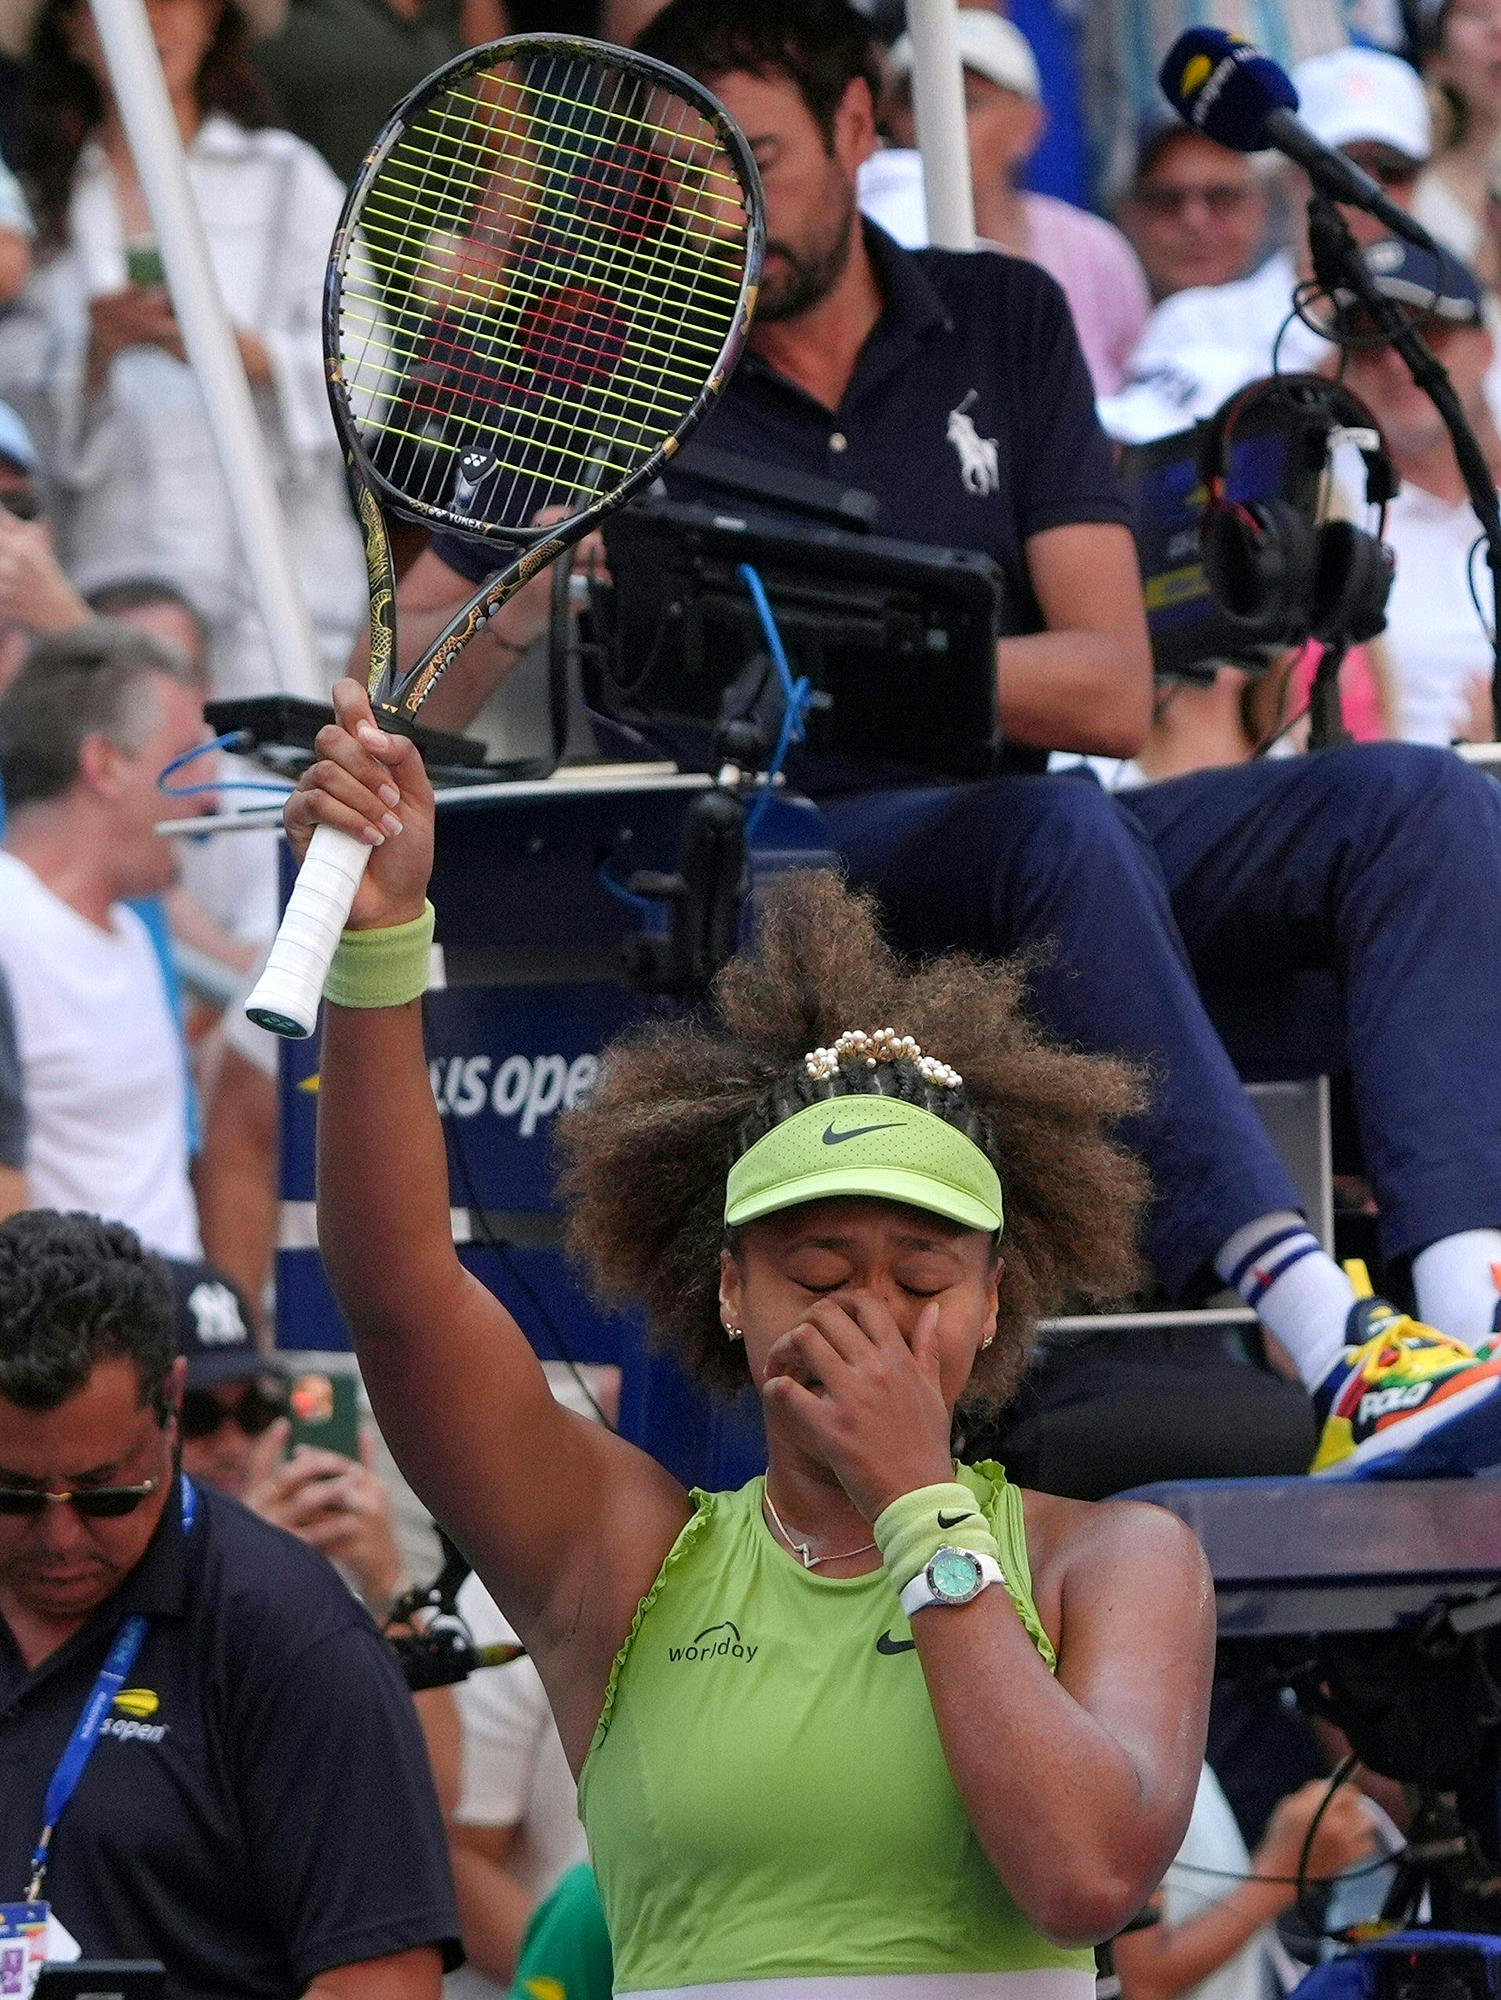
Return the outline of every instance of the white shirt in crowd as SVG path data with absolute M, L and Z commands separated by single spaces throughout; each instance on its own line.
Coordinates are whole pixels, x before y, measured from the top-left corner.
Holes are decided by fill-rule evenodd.
M 63 903 L 18 857 L 0 850 L 0 968 L 10 988 L 27 1129 L 24 1166 L 30 1200 L 34 1206 L 93 1212 L 129 1225 L 152 1250 L 177 1258 L 201 1256 L 196 1209 L 189 1179 L 186 1079 L 183 1051 L 157 954 L 141 918 L 117 903 L 106 931 Z
M 1170 1927 L 1181 1926 L 1202 1914 L 1230 1891 L 1236 1878 L 1250 1873 L 1250 1855 L 1230 1806 L 1211 1768 L 1206 1764 L 1202 1767 L 1190 1823 L 1180 1850 L 1168 1870 L 1160 1892 L 1162 1921 Z M 1255 1933 L 1230 1959 L 1185 1994 L 1182 2000 L 1273 2000 L 1288 1982 L 1280 1974 L 1286 1960 L 1272 1924 Z
M 1407 482 L 1388 508 L 1385 538 L 1395 555 L 1396 569 L 1381 643 L 1395 700 L 1395 733 L 1405 740 L 1447 747 L 1463 734 L 1471 713 L 1473 684 L 1478 679 L 1489 683 L 1495 660 L 1470 589 L 1470 554 L 1480 530 L 1468 502 L 1455 505 Z M 1482 551 L 1473 558 L 1474 588 L 1489 617 L 1492 579 Z
M 1413 219 L 1467 265 L 1474 265 L 1484 250 L 1484 232 L 1480 219 L 1454 192 L 1442 175 L 1430 166 L 1419 178 L 1413 193 L 1410 209 Z
M 465 1825 L 518 1829 L 505 1866 L 534 1901 L 545 1897 L 564 1873 L 588 1856 L 578 1812 L 576 1788 L 537 1670 L 525 1657 L 503 1668 L 482 1670 L 456 1688 L 462 1731 L 461 1789 L 456 1821 Z M 470 1575 L 458 1594 L 457 1607 L 478 1644 L 513 1643 L 516 1636 L 478 1577 Z M 508 1990 L 467 1966 L 444 1981 L 445 2000 L 493 2000 Z
M 1303 320 L 1290 314 L 1299 274 L 1290 251 L 1275 252 L 1247 278 L 1218 287 L 1194 287 L 1169 297 L 1156 307 L 1127 366 L 1125 382 L 1117 392 L 1097 399 L 1098 414 L 1107 434 L 1120 443 L 1144 443 L 1166 436 L 1212 416 L 1228 397 L 1252 381 L 1277 373 L 1319 372 L 1332 354 L 1331 343 Z M 1492 415 L 1501 423 L 1501 313 L 1488 303 L 1485 321 L 1498 350 L 1485 384 Z
M 1238 388 L 1273 371 L 1274 352 L 1279 373 L 1317 370 L 1331 343 L 1291 313 L 1298 276 L 1292 254 L 1280 249 L 1246 278 L 1221 286 L 1191 288 L 1171 296 L 1155 308 L 1128 365 L 1124 387 L 1098 404 L 1106 432 L 1123 442 L 1147 442 L 1210 416 Z
M 36 441 L 54 504 L 59 553 L 72 579 L 84 592 L 124 577 L 157 576 L 181 588 L 206 619 L 211 631 L 210 674 L 218 695 L 272 692 L 276 683 L 200 393 L 191 368 L 160 349 L 140 345 L 117 352 L 98 391 L 86 391 L 90 299 L 121 290 L 127 282 L 126 248 L 111 169 L 100 145 L 91 141 L 80 156 L 69 205 L 67 241 L 54 255 L 43 254 L 29 284 L 0 326 L 0 394 L 15 404 Z M 258 335 L 268 350 L 273 380 L 254 394 L 288 529 L 288 538 L 322 653 L 334 677 L 365 614 L 367 599 L 361 541 L 350 510 L 326 393 L 320 327 L 324 270 L 344 191 L 318 153 L 284 130 L 249 131 L 217 113 L 207 117 L 187 152 L 189 174 L 225 306 L 234 325 Z

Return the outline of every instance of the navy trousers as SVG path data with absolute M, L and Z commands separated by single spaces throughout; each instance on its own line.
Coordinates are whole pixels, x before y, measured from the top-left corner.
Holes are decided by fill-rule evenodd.
M 1380 1203 L 1383 1254 L 1405 1256 L 1456 1230 L 1501 1225 L 1501 788 L 1446 751 L 1383 744 L 1218 769 L 1110 796 L 1085 775 L 1001 778 L 956 787 L 870 792 L 823 802 L 852 879 L 877 892 L 893 942 L 918 955 L 957 947 L 992 956 L 1042 947 L 1029 989 L 1035 1018 L 1062 1041 L 1145 1064 L 1153 1100 L 1124 1136 L 1148 1162 L 1155 1185 L 1145 1247 L 1162 1284 L 1180 1299 L 1203 1283 L 1215 1253 L 1235 1230 L 1267 1212 L 1300 1206 L 1206 1006 L 1223 1000 L 1243 1071 L 1287 1075 L 1348 1072 L 1353 1081 L 1367 1171 Z

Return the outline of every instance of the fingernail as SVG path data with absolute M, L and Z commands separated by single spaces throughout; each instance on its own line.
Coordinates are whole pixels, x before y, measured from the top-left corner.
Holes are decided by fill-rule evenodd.
M 371 722 L 361 722 L 358 727 L 358 732 L 361 738 L 367 742 L 374 744 L 379 744 L 384 741 L 383 733 Z
M 361 829 L 362 837 L 374 847 L 384 843 L 385 836 L 380 830 L 366 823 Z
M 387 806 L 395 808 L 400 802 L 400 791 L 393 785 L 388 783 L 380 786 L 378 795 Z
M 386 833 L 393 837 L 398 836 L 403 832 L 402 822 L 393 813 L 387 812 L 382 818 L 382 825 Z

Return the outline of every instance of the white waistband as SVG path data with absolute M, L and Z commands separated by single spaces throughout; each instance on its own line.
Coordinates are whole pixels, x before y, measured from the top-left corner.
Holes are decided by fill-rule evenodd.
M 836 1975 L 719 1982 L 631 1992 L 623 2000 L 1094 2000 L 1095 1982 L 1093 1972 L 1063 1968 L 1042 1968 L 1026 1970 L 964 1973 Z

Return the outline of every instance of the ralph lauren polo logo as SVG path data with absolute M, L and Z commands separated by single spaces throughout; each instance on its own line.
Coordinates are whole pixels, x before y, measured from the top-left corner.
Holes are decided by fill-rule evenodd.
M 997 438 L 979 436 L 974 420 L 967 412 L 978 397 L 978 390 L 972 389 L 949 414 L 946 433 L 948 442 L 953 445 L 959 458 L 961 478 L 966 491 L 976 497 L 987 497 L 997 492 L 1000 486 L 999 447 Z

